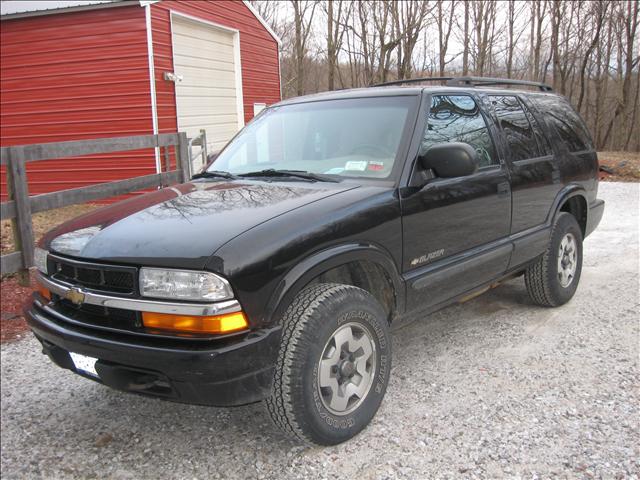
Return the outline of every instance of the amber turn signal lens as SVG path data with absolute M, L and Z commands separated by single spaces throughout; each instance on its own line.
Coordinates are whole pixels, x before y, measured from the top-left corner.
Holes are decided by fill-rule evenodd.
M 178 315 L 149 312 L 142 312 L 142 320 L 145 327 L 150 328 L 183 332 L 188 333 L 200 333 L 219 334 L 230 333 L 248 329 L 248 322 L 243 312 L 236 312 L 222 315 L 210 316 L 196 316 Z
M 37 290 L 40 294 L 43 297 L 50 301 L 51 299 L 51 295 L 50 291 L 43 286 L 38 284 Z

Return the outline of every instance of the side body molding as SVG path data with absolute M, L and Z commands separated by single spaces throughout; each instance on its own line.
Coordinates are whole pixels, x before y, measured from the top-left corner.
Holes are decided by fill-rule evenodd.
M 312 280 L 319 275 L 338 266 L 355 261 L 369 261 L 381 267 L 393 284 L 395 297 L 396 315 L 401 315 L 405 310 L 405 285 L 390 254 L 377 245 L 369 243 L 350 243 L 336 246 L 317 252 L 301 261 L 288 271 L 276 287 L 274 293 L 265 309 L 265 323 L 270 323 L 283 313 L 286 308 L 296 295 Z

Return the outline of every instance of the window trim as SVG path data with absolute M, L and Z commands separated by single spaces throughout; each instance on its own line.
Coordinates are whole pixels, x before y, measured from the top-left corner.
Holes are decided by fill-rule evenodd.
M 523 166 L 539 163 L 550 161 L 554 159 L 554 154 L 546 154 L 548 155 L 539 156 L 531 158 L 512 161 L 513 165 L 518 167 Z

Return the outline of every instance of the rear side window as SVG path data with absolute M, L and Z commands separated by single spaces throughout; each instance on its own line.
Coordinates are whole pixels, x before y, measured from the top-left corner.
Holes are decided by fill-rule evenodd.
M 521 101 L 522 106 L 533 129 L 534 133 L 541 155 L 552 155 L 552 150 L 550 144 L 547 138 L 540 125 L 531 112 L 531 110 Z
M 478 106 L 472 97 L 467 95 L 433 95 L 428 118 L 428 122 L 419 153 L 424 154 L 430 147 L 436 144 L 452 142 L 460 142 L 467 143 L 475 149 L 478 155 L 480 167 L 492 165 L 498 163 L 493 144 L 484 118 Z
M 575 152 L 593 149 L 592 142 L 588 131 L 582 120 L 567 101 L 560 97 L 556 96 L 549 96 L 539 97 L 537 96 L 532 98 L 541 111 L 545 113 L 545 117 L 556 129 L 561 139 L 565 144 L 570 152 Z
M 511 161 L 525 160 L 538 157 L 544 155 L 544 151 L 539 148 L 535 133 L 528 116 L 525 112 L 522 105 L 515 96 L 490 96 L 498 122 L 506 138 L 511 154 Z

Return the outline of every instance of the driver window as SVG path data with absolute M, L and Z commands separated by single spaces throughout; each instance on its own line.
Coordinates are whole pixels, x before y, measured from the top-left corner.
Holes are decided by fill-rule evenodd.
M 472 146 L 478 154 L 479 167 L 499 164 L 493 145 L 486 122 L 473 98 L 467 95 L 433 95 L 429 113 L 427 126 L 420 149 L 420 154 L 424 154 L 430 147 L 436 144 L 451 142 L 463 142 Z

